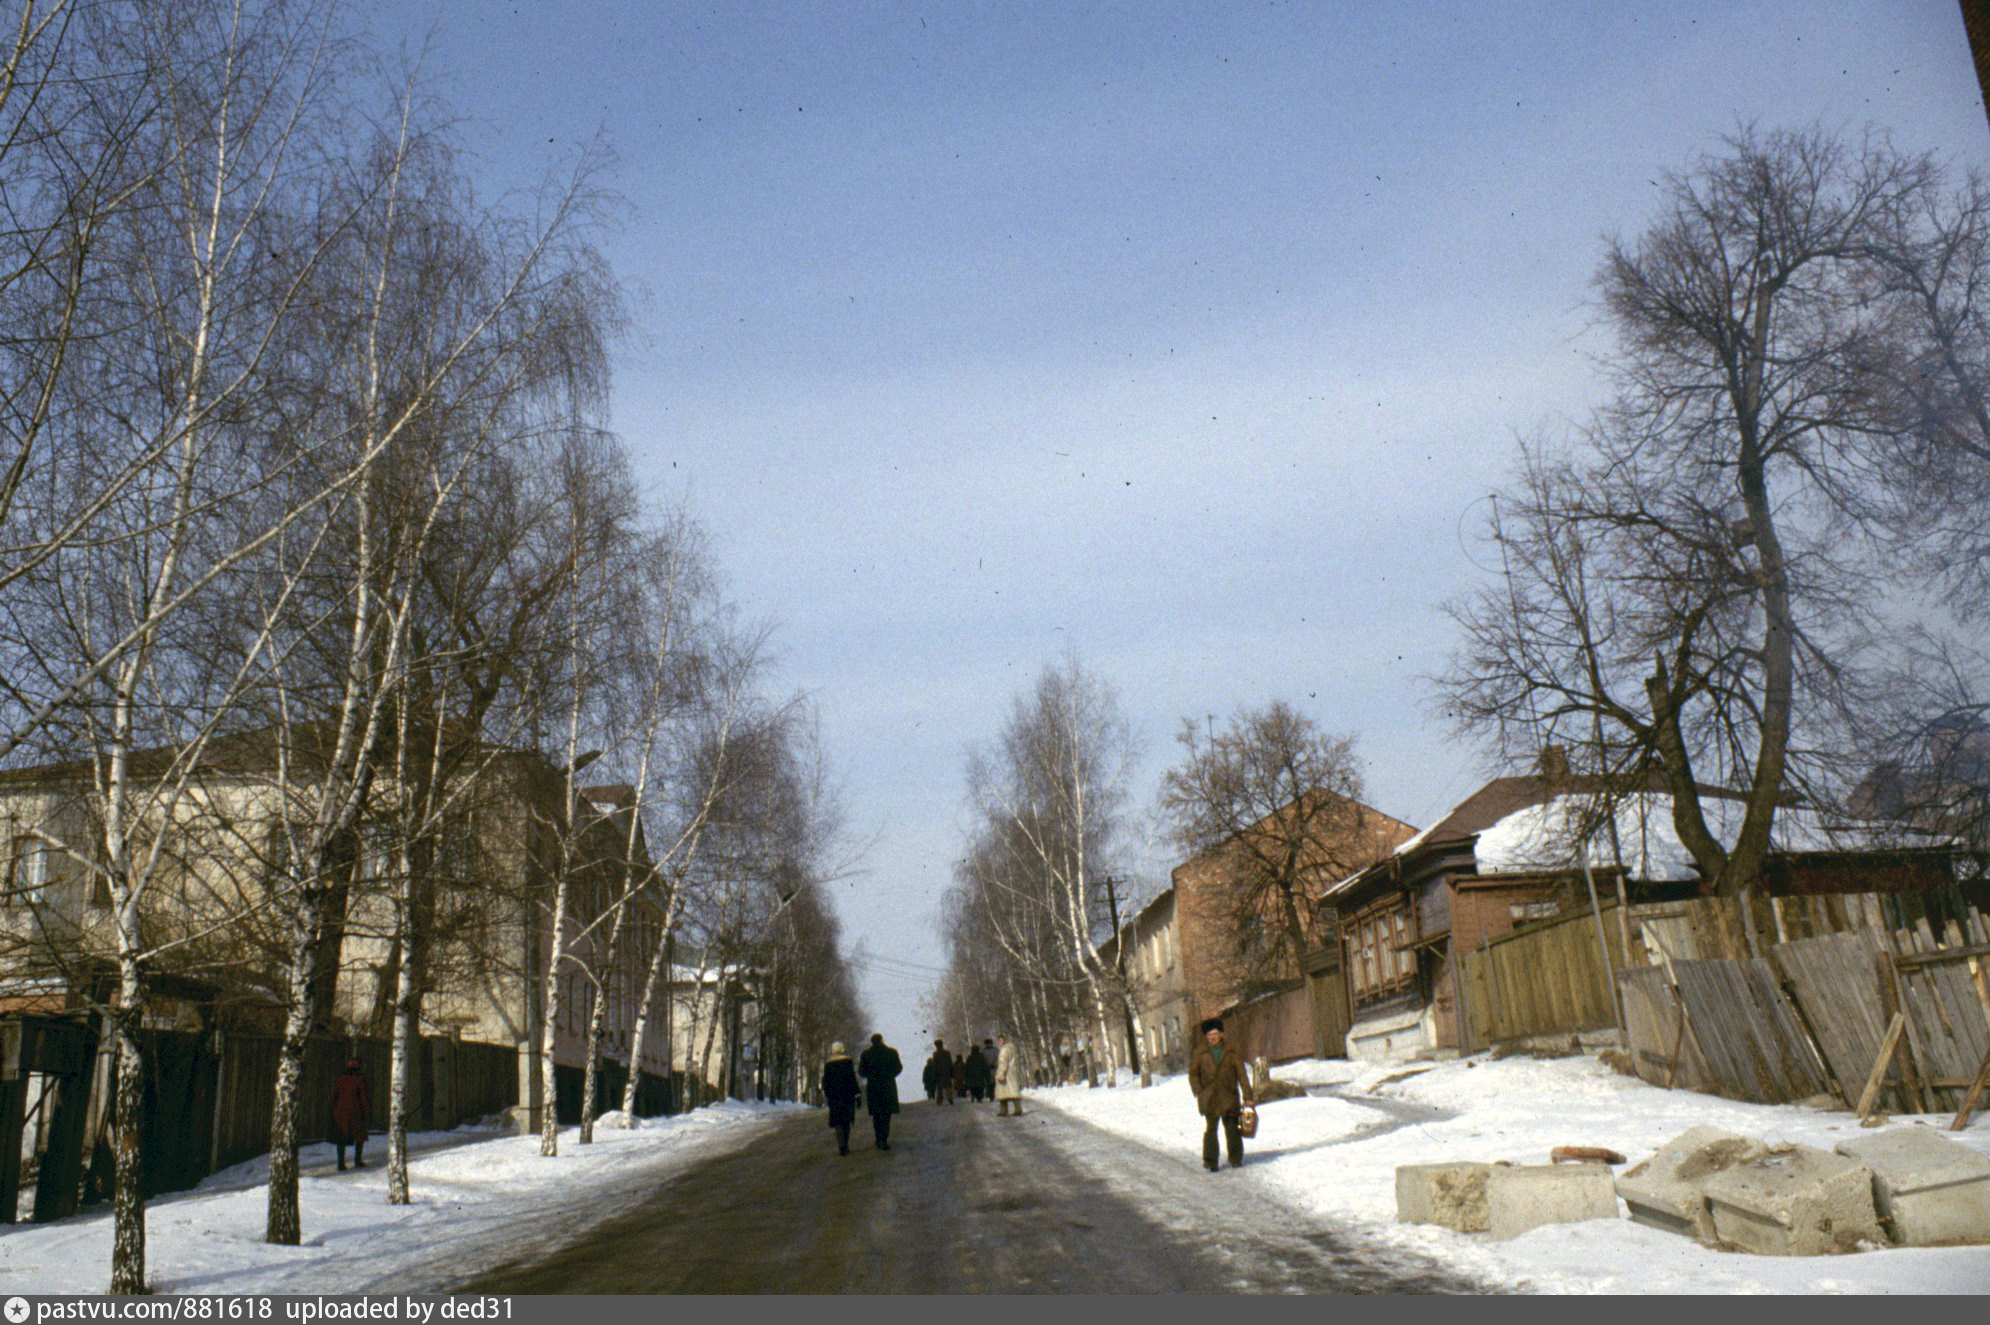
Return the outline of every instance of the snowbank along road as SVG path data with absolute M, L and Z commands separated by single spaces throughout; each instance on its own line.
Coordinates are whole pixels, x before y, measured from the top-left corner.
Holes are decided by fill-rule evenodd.
M 1039 1106 L 1020 1118 L 997 1117 L 989 1105 L 940 1106 L 912 1103 L 895 1123 L 891 1152 L 875 1151 L 860 1116 L 850 1156 L 839 1157 L 822 1112 L 795 1116 L 738 1152 L 698 1164 L 659 1188 L 637 1210 L 610 1220 L 548 1257 L 508 1263 L 452 1290 L 518 1293 L 977 1293 L 1481 1292 L 1487 1288 L 1400 1250 L 1368 1247 L 1310 1216 L 1270 1202 L 1248 1182 L 1248 1171 L 1204 1172 L 1198 1154 L 1164 1154 Z

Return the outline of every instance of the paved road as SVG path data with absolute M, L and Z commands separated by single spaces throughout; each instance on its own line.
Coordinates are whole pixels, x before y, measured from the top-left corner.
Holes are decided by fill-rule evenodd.
M 1303 1229 L 1303 1216 L 1266 1212 L 1245 1171 L 1207 1174 L 1196 1155 L 1161 1155 L 1040 1106 L 1021 1118 L 998 1118 L 989 1105 L 937 1106 L 917 1101 L 896 1121 L 891 1152 L 879 1153 L 864 1135 L 848 1157 L 839 1157 L 821 1112 L 796 1117 L 742 1150 L 701 1163 L 675 1177 L 635 1212 L 614 1218 L 547 1258 L 508 1263 L 452 1290 L 515 1293 L 981 1293 L 1473 1292 L 1482 1287 L 1402 1252 L 1363 1247 L 1330 1229 Z

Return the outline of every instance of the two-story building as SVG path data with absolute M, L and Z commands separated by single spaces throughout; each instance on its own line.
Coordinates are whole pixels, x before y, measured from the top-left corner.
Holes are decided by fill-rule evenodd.
M 327 901 L 313 1031 L 332 1036 L 385 1036 L 401 963 L 416 960 L 423 974 L 421 1033 L 515 1049 L 521 1122 L 529 1126 L 541 1106 L 544 1011 L 552 943 L 555 870 L 568 869 L 568 951 L 553 1042 L 563 1113 L 576 1109 L 592 1001 L 606 998 L 604 1054 L 611 1082 L 634 1070 L 661 1078 L 707 1058 L 688 1047 L 701 1017 L 710 1022 L 717 1000 L 695 973 L 678 972 L 640 1047 L 631 1042 L 651 957 L 663 940 L 661 908 L 646 889 L 631 904 L 614 961 L 606 959 L 611 909 L 622 899 L 630 872 L 649 870 L 631 788 L 591 787 L 566 804 L 566 777 L 535 754 L 492 750 L 476 760 L 472 779 L 427 861 L 419 952 L 402 952 L 382 826 L 363 818 Z M 197 775 L 168 783 L 172 751 L 145 752 L 133 760 L 134 853 L 156 853 L 138 911 L 147 949 L 148 1023 L 162 1029 L 274 1032 L 290 932 L 281 897 L 288 871 L 289 820 L 310 790 L 275 774 L 268 739 L 251 734 L 213 743 Z M 115 944 L 100 811 L 88 764 L 44 765 L 0 773 L 0 851 L 7 885 L 0 889 L 0 1011 L 69 1011 L 108 997 Z M 736 1052 L 736 1027 L 719 1030 L 720 1064 Z
M 1152 1060 L 1165 1066 L 1179 1066 L 1202 1018 L 1222 1014 L 1237 1020 L 1237 1041 L 1273 1060 L 1340 1052 L 1345 1025 L 1333 918 L 1319 905 L 1328 888 L 1341 877 L 1338 868 L 1383 858 L 1415 828 L 1358 802 L 1341 799 L 1334 812 L 1306 816 L 1316 840 L 1305 844 L 1293 901 L 1302 931 L 1302 959 L 1292 957 L 1284 898 L 1252 877 L 1252 856 L 1237 839 L 1221 843 L 1173 867 L 1169 887 L 1144 907 L 1102 950 L 1110 964 L 1123 942 L 1128 952 L 1127 975 Z M 1284 810 L 1263 819 L 1249 831 L 1272 831 Z

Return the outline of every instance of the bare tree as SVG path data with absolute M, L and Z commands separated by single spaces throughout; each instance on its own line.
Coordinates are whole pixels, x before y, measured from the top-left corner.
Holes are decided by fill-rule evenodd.
M 975 854 L 984 867 L 969 875 L 972 883 L 1023 904 L 988 909 L 996 937 L 1013 956 L 1029 952 L 1056 965 L 1017 973 L 1039 985 L 1033 997 L 1040 1003 L 1058 967 L 1070 972 L 1062 980 L 1083 991 L 1084 1015 L 1067 1024 L 1106 1047 L 1109 1072 L 1116 1073 L 1117 1051 L 1107 1030 L 1114 1011 L 1138 1021 L 1138 1011 L 1100 951 L 1098 935 L 1110 928 L 1105 887 L 1125 851 L 1125 789 L 1136 747 L 1110 687 L 1071 658 L 1063 663 L 1045 668 L 1030 691 L 1018 696 L 995 746 L 971 759 L 968 784 L 982 827 Z
M 1163 775 L 1160 800 L 1179 847 L 1193 855 L 1224 850 L 1231 886 L 1230 905 L 1246 986 L 1257 991 L 1299 975 L 1307 949 L 1322 939 L 1315 931 L 1307 889 L 1342 877 L 1371 862 L 1394 842 L 1377 843 L 1351 735 L 1331 735 L 1281 700 L 1237 712 L 1220 731 L 1185 719 L 1178 733 L 1183 762 Z M 1263 931 L 1268 914 L 1277 916 L 1277 941 L 1266 943 Z
M 1596 282 L 1616 346 L 1604 363 L 1616 394 L 1570 448 L 1529 447 L 1517 489 L 1496 503 L 1490 537 L 1507 573 L 1451 609 L 1466 642 L 1440 687 L 1459 724 L 1523 755 L 1553 744 L 1573 750 L 1579 770 L 1637 790 L 1656 782 L 1670 794 L 1675 829 L 1703 875 L 1725 896 L 1754 887 L 1779 805 L 1822 794 L 1834 771 L 1825 740 L 1870 663 L 1886 506 L 1868 468 L 1878 434 L 1893 427 L 1877 388 L 1875 348 L 1895 334 L 1898 310 L 1871 296 L 1873 258 L 1893 219 L 1932 200 L 1938 175 L 1930 163 L 1873 140 L 1850 145 L 1815 131 L 1740 135 L 1681 175 L 1665 177 L 1660 215 L 1639 239 L 1611 243 Z M 1731 791 L 1719 799 L 1702 794 L 1709 782 Z

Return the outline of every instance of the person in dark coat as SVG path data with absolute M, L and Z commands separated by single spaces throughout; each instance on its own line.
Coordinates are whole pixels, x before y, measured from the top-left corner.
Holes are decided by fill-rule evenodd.
M 876 1149 L 888 1151 L 891 1116 L 900 1111 L 896 1079 L 902 1071 L 902 1062 L 897 1051 L 885 1044 L 882 1033 L 871 1036 L 871 1044 L 859 1058 L 858 1073 L 864 1079 L 867 1108 L 873 1122 Z
M 371 1109 L 370 1093 L 358 1058 L 349 1058 L 342 1073 L 335 1079 L 332 1088 L 329 1135 L 337 1150 L 338 1170 L 345 1171 L 345 1147 L 350 1144 L 354 1150 L 353 1168 L 364 1168 L 363 1149 L 370 1123 Z
M 979 1103 L 986 1098 L 992 1077 L 988 1063 L 979 1045 L 973 1045 L 964 1060 L 964 1084 L 972 1100 Z
M 936 1039 L 934 1043 L 935 1049 L 929 1064 L 933 1074 L 934 1082 L 933 1096 L 941 1105 L 954 1103 L 954 1061 L 943 1040 Z
M 1206 1043 L 1192 1052 L 1188 1080 L 1206 1125 L 1203 1149 L 1204 1168 L 1212 1172 L 1218 1171 L 1218 1127 L 1223 1129 L 1230 1167 L 1240 1167 L 1243 1161 L 1243 1146 L 1239 1123 L 1242 1104 L 1251 1098 L 1241 1053 L 1224 1043 L 1223 1024 L 1219 1018 L 1210 1018 L 1201 1023 Z
M 927 1100 L 932 1101 L 935 1097 L 937 1086 L 937 1062 L 933 1056 L 929 1056 L 922 1070 L 922 1084 Z
M 996 1081 L 996 1069 L 999 1058 L 998 1048 L 993 1038 L 989 1037 L 982 1042 L 982 1051 L 985 1068 L 984 1093 L 984 1102 L 993 1101 Z
M 856 1070 L 843 1043 L 839 1041 L 833 1043 L 822 1074 L 821 1090 L 829 1111 L 829 1125 L 836 1132 L 840 1155 L 848 1155 L 849 1137 L 861 1091 Z
M 956 1102 L 966 1097 L 967 1091 L 965 1070 L 966 1056 L 962 1054 L 954 1054 L 952 1060 L 952 1093 L 949 1098 L 949 1102 Z

